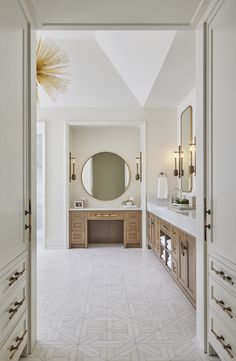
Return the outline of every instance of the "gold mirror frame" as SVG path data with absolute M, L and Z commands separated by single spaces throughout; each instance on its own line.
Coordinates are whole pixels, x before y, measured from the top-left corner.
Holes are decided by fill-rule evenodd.
M 123 195 L 127 190 L 130 184 L 131 174 L 129 167 L 126 161 L 122 157 L 115 153 L 111 152 L 101 152 L 94 154 L 86 160 L 81 171 L 81 181 L 83 186 L 85 190 L 89 195 L 95 199 L 102 201 L 111 201 Z M 110 178 L 110 182 L 106 183 L 105 174 L 108 168 L 106 168 L 104 172 L 100 172 L 99 180 L 98 182 L 100 190 L 95 194 L 96 190 L 94 188 L 94 168 L 92 163 L 95 156 L 99 156 L 104 155 L 102 154 L 113 156 L 113 162 L 109 164 L 113 167 L 111 172 L 107 173 Z M 117 190 L 113 191 L 115 182 L 116 182 L 118 174 L 114 167 L 116 166 L 115 162 L 116 160 L 119 162 L 123 161 L 124 167 L 124 172 L 123 177 L 124 185 L 122 189 L 121 185 L 117 185 Z M 89 161 L 91 160 L 90 168 L 91 168 L 92 179 L 86 183 L 85 178 L 86 177 L 85 172 L 86 166 L 89 167 Z M 104 186 L 102 191 L 101 186 L 105 184 L 105 189 Z M 108 194 L 112 194 L 112 191 L 114 196 L 108 196 Z M 127 173 L 127 180 L 126 182 L 125 175 Z M 107 194 L 104 196 L 100 196 L 105 194 L 105 190 Z M 90 185 L 87 184 L 90 182 Z
M 188 193 L 192 191 L 193 181 L 193 176 L 191 172 L 190 171 L 191 162 L 190 155 L 191 157 L 190 150 L 190 145 L 192 142 L 193 133 L 192 114 L 192 106 L 188 106 L 181 114 L 181 135 L 180 139 L 181 143 L 181 150 L 182 158 L 181 163 L 182 167 L 181 172 L 181 187 L 182 191 Z

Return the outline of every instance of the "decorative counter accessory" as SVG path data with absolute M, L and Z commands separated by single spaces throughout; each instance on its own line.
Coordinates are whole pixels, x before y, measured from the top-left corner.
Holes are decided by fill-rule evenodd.
M 134 201 L 134 198 L 133 197 L 129 197 L 128 199 L 122 202 L 122 206 L 125 207 L 136 207 L 136 205 Z
M 84 208 L 84 201 L 82 200 L 77 200 L 79 201 L 74 201 L 74 208 Z
M 157 198 L 162 199 L 167 199 L 168 197 L 168 188 L 167 177 L 167 173 L 161 172 L 158 178 L 157 187 Z

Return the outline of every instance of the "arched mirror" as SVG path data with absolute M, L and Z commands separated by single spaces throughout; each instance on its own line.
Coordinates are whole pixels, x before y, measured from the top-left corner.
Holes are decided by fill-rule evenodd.
M 94 155 L 87 160 L 83 167 L 82 172 L 82 183 L 86 191 L 93 197 L 99 200 L 108 201 L 117 198 L 123 194 L 127 189 L 129 185 L 130 179 L 130 172 L 127 163 L 118 155 L 114 153 L 108 152 L 102 152 Z

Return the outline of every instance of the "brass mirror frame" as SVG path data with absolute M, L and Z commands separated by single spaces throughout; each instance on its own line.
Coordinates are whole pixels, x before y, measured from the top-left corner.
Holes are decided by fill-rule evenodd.
M 124 158 L 119 155 L 119 154 L 109 151 L 101 151 L 103 152 L 98 152 L 94 154 L 93 154 L 85 161 L 81 170 L 81 181 L 83 188 L 89 196 L 95 199 L 100 201 L 107 202 L 112 201 L 122 196 L 127 190 L 130 185 L 131 181 L 131 173 L 130 168 L 128 164 L 124 159 Z M 84 168 L 88 161 L 90 159 L 94 156 L 102 153 L 111 153 L 115 155 L 120 157 L 124 162 L 127 167 L 127 168 L 129 172 L 129 180 L 127 186 L 124 191 L 123 193 L 122 193 L 117 197 L 107 200 L 103 200 L 95 197 L 90 193 L 89 193 L 85 187 L 83 182 L 83 178 L 82 176 Z
M 192 173 L 189 172 L 190 166 L 190 145 L 192 142 L 193 135 L 193 131 L 192 106 L 188 106 L 181 114 L 181 118 L 180 137 L 180 142 L 181 150 L 183 157 L 183 169 L 181 169 L 181 190 L 186 193 L 190 193 L 192 191 L 193 185 L 193 177 Z M 190 125 L 189 134 L 189 138 L 188 140 L 184 142 L 183 137 L 183 119 L 184 113 L 189 110 L 190 112 L 189 119 Z M 188 183 L 188 188 L 187 191 L 185 187 L 183 187 L 184 178 L 187 179 Z M 187 146 L 187 151 L 183 146 L 183 142 L 188 145 Z

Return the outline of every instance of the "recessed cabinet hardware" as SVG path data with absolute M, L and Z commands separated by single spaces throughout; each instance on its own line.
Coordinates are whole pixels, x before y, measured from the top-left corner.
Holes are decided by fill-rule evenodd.
M 16 346 L 12 345 L 11 346 L 9 350 L 11 352 L 12 352 L 9 358 L 10 360 L 13 359 L 14 356 L 16 352 L 19 348 L 27 332 L 27 331 L 26 329 L 21 337 L 19 337 L 17 336 L 15 340 L 17 343 L 17 345 Z
M 230 357 L 231 358 L 233 359 L 234 357 L 233 353 L 231 352 L 232 350 L 232 348 L 230 344 L 227 344 L 227 346 L 224 342 L 225 339 L 224 336 L 220 335 L 221 336 L 217 335 L 217 334 L 212 328 L 211 331 L 222 346 L 228 354 Z
M 226 274 L 222 271 L 217 271 L 212 265 L 212 269 L 211 267 L 212 271 L 213 271 L 224 280 L 228 282 L 232 285 L 234 285 L 234 282 L 232 281 L 232 277 L 227 275 L 224 275 Z
M 18 302 L 17 300 L 14 304 L 14 307 L 16 308 L 11 307 L 8 312 L 9 312 L 10 315 L 9 318 L 10 321 L 21 306 L 22 306 L 25 300 L 25 296 L 21 301 Z
M 211 229 L 211 225 L 209 224 L 203 226 L 205 227 L 203 228 L 207 229 Z
M 30 215 L 32 214 L 31 210 L 25 210 L 25 216 Z
M 217 305 L 219 305 L 226 314 L 231 318 L 233 318 L 233 316 L 232 309 L 230 307 L 226 307 L 225 304 L 226 303 L 222 300 L 219 300 L 215 297 L 213 295 L 213 298 Z
M 211 215 L 211 210 L 209 209 L 207 210 L 205 210 L 205 214 Z
M 25 225 L 25 230 L 29 229 L 30 230 L 31 230 L 31 226 L 26 224 Z
M 23 268 L 23 270 L 19 272 L 15 272 L 14 275 L 10 276 L 9 281 L 9 286 L 10 286 L 15 282 L 17 281 L 20 276 L 22 276 L 25 271 L 25 268 Z

